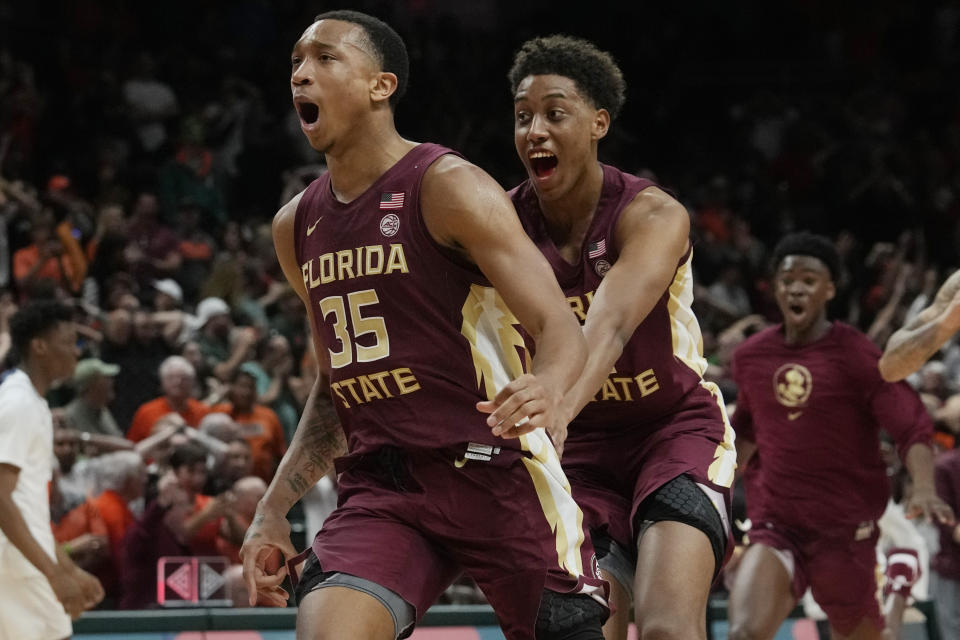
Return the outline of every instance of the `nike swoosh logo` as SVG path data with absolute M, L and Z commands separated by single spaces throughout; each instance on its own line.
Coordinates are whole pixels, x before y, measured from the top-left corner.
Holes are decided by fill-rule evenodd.
M 803 411 L 796 411 L 798 412 L 794 412 L 788 413 L 788 419 L 791 421 L 795 420 L 802 415 Z
M 323 216 L 320 216 L 313 224 L 307 227 L 306 232 L 306 236 L 310 236 L 313 232 Z
M 460 468 L 464 467 L 467 462 L 467 458 L 458 458 L 460 459 L 455 459 L 454 464 L 456 468 Z

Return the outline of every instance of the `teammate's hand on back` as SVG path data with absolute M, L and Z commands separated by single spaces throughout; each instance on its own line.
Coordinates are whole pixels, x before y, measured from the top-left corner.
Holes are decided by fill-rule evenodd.
M 913 492 L 905 506 L 906 517 L 911 519 L 919 516 L 923 516 L 933 523 L 951 524 L 955 523 L 955 516 L 951 507 L 938 496 L 933 488 L 914 488 Z
M 258 603 L 258 593 L 262 604 L 280 607 L 286 606 L 288 594 L 280 585 L 287 574 L 286 566 L 282 564 L 275 574 L 268 573 L 266 566 L 268 559 L 278 550 L 286 560 L 293 558 L 297 553 L 290 539 L 290 524 L 283 515 L 264 512 L 258 509 L 252 523 L 248 529 L 239 554 L 243 565 L 243 577 L 248 589 L 251 607 Z

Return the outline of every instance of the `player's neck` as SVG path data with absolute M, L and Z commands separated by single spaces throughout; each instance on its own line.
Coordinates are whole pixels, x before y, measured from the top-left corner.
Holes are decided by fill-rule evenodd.
M 814 342 L 820 339 L 829 331 L 832 326 L 832 322 L 827 319 L 825 313 L 819 316 L 815 321 L 808 326 L 803 327 L 799 327 L 795 325 L 784 324 L 785 341 L 787 345 L 794 346 L 803 346 Z
M 325 156 L 331 181 L 331 188 L 339 201 L 348 203 L 360 196 L 378 179 L 412 149 L 418 144 L 402 138 L 393 126 L 371 126 L 363 133 L 350 140 L 346 140 L 326 152 Z
M 539 202 L 541 211 L 546 221 L 547 230 L 553 241 L 557 246 L 572 244 L 581 244 L 596 212 L 603 186 L 603 169 L 598 163 L 592 163 L 577 180 L 573 186 L 559 197 L 546 200 L 540 198 Z
M 45 370 L 36 362 L 32 360 L 24 360 L 18 367 L 27 375 L 38 394 L 42 397 L 46 395 L 52 385 L 53 380 Z

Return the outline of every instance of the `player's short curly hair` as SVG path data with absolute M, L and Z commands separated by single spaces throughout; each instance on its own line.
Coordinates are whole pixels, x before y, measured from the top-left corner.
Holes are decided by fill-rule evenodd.
M 565 35 L 554 35 L 530 39 L 522 45 L 515 55 L 513 64 L 508 74 L 512 94 L 516 94 L 517 88 L 524 78 L 531 75 L 560 75 L 571 79 L 589 102 L 597 109 L 607 109 L 613 121 L 618 115 L 625 101 L 626 84 L 621 71 L 611 54 L 601 50 L 587 40 Z
M 840 274 L 840 258 L 835 246 L 828 238 L 805 231 L 790 234 L 782 238 L 774 248 L 771 261 L 771 271 L 775 273 L 779 268 L 783 260 L 789 255 L 810 256 L 818 259 L 827 267 L 832 279 L 836 281 Z
M 382 20 L 361 12 L 349 10 L 334 10 L 319 14 L 315 17 L 314 22 L 326 19 L 348 22 L 358 25 L 364 30 L 383 71 L 393 73 L 397 78 L 397 88 L 389 99 L 390 106 L 394 108 L 407 89 L 409 74 L 409 60 L 405 43 L 396 31 Z
M 74 321 L 74 312 L 73 308 L 54 300 L 40 300 L 29 302 L 23 306 L 11 317 L 9 328 L 14 355 L 21 360 L 28 356 L 30 343 L 34 338 L 43 337 L 63 323 L 69 323 Z

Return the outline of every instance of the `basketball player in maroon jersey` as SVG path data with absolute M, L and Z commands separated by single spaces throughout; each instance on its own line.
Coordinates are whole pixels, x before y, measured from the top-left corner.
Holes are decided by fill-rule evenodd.
M 885 380 L 892 381 L 902 380 L 918 370 L 952 337 L 960 330 L 960 271 L 956 271 L 942 284 L 931 304 L 920 312 L 910 322 L 890 336 L 879 363 L 880 371 Z
M 297 585 L 299 638 L 393 639 L 406 636 L 431 604 L 463 570 L 484 590 L 508 639 L 599 639 L 607 613 L 604 583 L 581 525 L 582 519 L 545 429 L 557 421 L 560 398 L 578 377 L 586 354 L 583 339 L 546 262 L 523 232 L 507 196 L 488 175 L 443 146 L 406 141 L 396 131 L 392 109 L 406 86 L 408 62 L 403 41 L 388 25 L 362 13 L 338 10 L 318 16 L 293 47 L 291 86 L 302 129 L 313 147 L 324 152 L 329 170 L 278 212 L 273 224 L 279 263 L 308 309 L 319 362 L 326 363 L 329 384 L 317 382 L 290 447 L 258 509 L 241 552 L 250 593 L 284 606 L 283 571 L 270 575 L 265 570 L 267 558 L 278 549 L 288 561 L 294 555 L 285 514 L 328 471 L 335 456 L 339 480 L 339 505 L 317 534 Z M 519 441 L 493 435 L 492 426 L 519 424 L 537 427 Z M 536 338 L 536 355 L 528 365 L 520 324 Z
M 749 338 L 733 353 L 732 370 L 739 391 L 733 421 L 738 437 L 738 465 L 745 468 L 755 455 L 760 461 L 759 477 L 747 487 L 747 500 L 760 503 L 751 513 L 750 545 L 742 557 L 730 596 L 730 639 L 749 640 L 771 638 L 807 588 L 827 615 L 835 638 L 868 639 L 883 638 L 883 622 L 877 597 L 876 568 L 877 521 L 887 504 L 890 490 L 879 446 L 879 429 L 883 429 L 893 438 L 912 478 L 915 489 L 905 508 L 909 518 L 921 515 L 952 523 L 952 510 L 934 493 L 932 423 L 916 392 L 905 383 L 886 383 L 878 372 L 879 349 L 852 326 L 828 320 L 825 307 L 835 294 L 834 279 L 840 265 L 836 250 L 827 239 L 804 232 L 786 236 L 774 250 L 774 290 L 784 321 Z
M 729 489 L 734 478 L 735 450 L 720 391 L 701 377 L 705 370 L 699 326 L 691 310 L 692 286 L 688 214 L 682 205 L 651 182 L 597 162 L 598 145 L 623 103 L 624 80 L 613 59 L 589 42 L 563 35 L 529 40 L 517 52 L 509 77 L 515 105 L 515 145 L 529 178 L 510 193 L 525 228 L 550 263 L 587 337 L 589 353 L 584 372 L 561 406 L 565 416 L 551 432 L 578 503 L 584 511 L 603 570 L 611 583 L 614 618 L 603 628 L 607 639 L 626 637 L 631 601 L 640 638 L 706 638 L 706 607 L 711 585 L 729 549 Z M 506 433 L 523 433 L 524 425 Z

